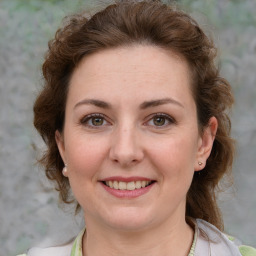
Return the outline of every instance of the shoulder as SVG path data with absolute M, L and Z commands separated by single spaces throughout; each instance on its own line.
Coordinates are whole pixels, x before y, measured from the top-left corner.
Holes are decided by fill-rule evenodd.
M 242 255 L 243 256 L 256 256 L 256 249 L 252 247 L 243 245 L 241 246 L 239 246 L 239 250 Z
M 228 236 L 228 239 L 238 245 L 239 250 L 242 256 L 256 256 L 256 249 L 250 246 L 242 245 L 241 246 L 241 242 L 235 238 L 231 236 Z
M 16 255 L 19 256 L 70 256 L 71 251 L 72 247 L 72 242 L 67 244 L 66 244 L 62 246 L 58 246 L 54 247 L 44 248 L 34 247 L 29 250 L 26 254 Z
M 206 248 L 210 246 L 210 250 L 213 254 L 214 255 L 227 255 L 234 256 L 232 255 L 239 256 L 256 256 L 256 249 L 253 248 L 248 246 L 240 245 L 231 237 L 229 237 L 214 226 L 204 220 L 196 219 L 196 224 L 198 235 L 198 244 L 197 249 L 201 252 L 205 250 L 208 252 Z M 198 255 L 204 255 L 199 253 Z
M 50 247 L 46 248 L 41 248 L 37 247 L 31 248 L 26 254 L 16 255 L 19 256 L 69 256 L 71 255 L 82 256 L 82 238 L 84 234 L 86 229 L 84 228 L 78 235 L 76 238 L 73 238 L 68 242 L 63 245 L 59 246 Z

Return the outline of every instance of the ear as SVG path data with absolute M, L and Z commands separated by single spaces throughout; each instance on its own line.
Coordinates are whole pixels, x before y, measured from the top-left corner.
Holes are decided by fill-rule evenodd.
M 64 163 L 64 164 L 68 163 L 66 162 L 65 151 L 65 147 L 63 135 L 57 130 L 56 129 L 55 136 L 55 140 L 57 144 L 59 152 Z
M 204 128 L 203 132 L 199 139 L 197 155 L 194 169 L 195 171 L 199 171 L 203 169 L 206 165 L 206 162 L 208 158 L 210 155 L 213 145 L 216 134 L 217 133 L 218 123 L 217 119 L 214 117 L 212 117 L 209 119 L 208 126 Z

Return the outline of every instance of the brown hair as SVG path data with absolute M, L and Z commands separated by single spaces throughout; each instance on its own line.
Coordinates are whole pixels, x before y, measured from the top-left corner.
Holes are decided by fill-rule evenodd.
M 66 203 L 70 202 L 69 194 L 70 188 L 68 179 L 61 174 L 64 164 L 60 156 L 55 140 L 55 130 L 62 131 L 64 122 L 66 100 L 70 78 L 74 70 L 83 58 L 89 54 L 109 48 L 139 44 L 154 45 L 177 53 L 184 57 L 190 65 L 192 81 L 193 95 L 196 102 L 199 126 L 201 131 L 207 126 L 210 117 L 215 116 L 219 124 L 216 137 L 211 154 L 203 171 L 195 172 L 192 183 L 187 195 L 186 216 L 203 219 L 222 229 L 222 218 L 216 202 L 216 190 L 220 180 L 231 168 L 233 160 L 234 150 L 233 142 L 229 135 L 231 126 L 227 111 L 231 106 L 233 102 L 230 86 L 226 80 L 220 77 L 218 69 L 215 65 L 216 50 L 212 42 L 190 16 L 172 6 L 164 4 L 160 1 L 146 0 L 144 1 L 119 1 L 98 12 L 88 19 L 82 14 L 73 15 L 65 20 L 65 25 L 57 31 L 54 39 L 49 42 L 49 49 L 46 55 L 42 70 L 45 80 L 45 84 L 34 105 L 34 125 L 43 138 L 47 146 L 47 150 L 40 161 L 45 167 L 47 177 L 56 182 L 56 188 L 60 193 L 60 198 Z

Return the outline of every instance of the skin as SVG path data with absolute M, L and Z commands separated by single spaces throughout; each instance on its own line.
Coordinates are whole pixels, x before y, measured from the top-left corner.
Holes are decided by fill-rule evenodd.
M 185 215 L 186 195 L 192 181 L 194 172 L 203 169 L 210 154 L 217 128 L 217 121 L 215 117 L 211 118 L 203 133 L 199 133 L 195 102 L 192 96 L 189 69 L 187 62 L 182 58 L 173 53 L 154 46 L 142 46 L 138 45 L 100 51 L 84 58 L 72 75 L 67 99 L 64 130 L 62 134 L 56 131 L 56 139 L 63 161 L 68 165 L 66 174 L 69 179 L 72 190 L 77 200 L 83 208 L 87 231 L 83 238 L 83 251 L 85 255 L 171 255 L 184 256 L 188 254 L 193 238 L 193 229 L 185 222 Z M 113 176 L 130 177 L 139 176 L 156 181 L 147 193 L 135 198 L 119 198 L 106 191 L 101 181 Z M 104 104 L 95 104 L 92 100 L 102 101 L 110 105 L 108 109 Z M 90 114 L 100 114 L 99 119 L 90 118 Z M 163 100 L 154 105 L 151 101 Z M 202 161 L 202 165 L 197 164 Z

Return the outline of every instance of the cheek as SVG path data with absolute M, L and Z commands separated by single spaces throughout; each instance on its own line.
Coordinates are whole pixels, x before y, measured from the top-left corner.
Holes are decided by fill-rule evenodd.
M 92 193 L 99 178 L 101 172 L 102 166 L 106 153 L 106 148 L 105 143 L 101 142 L 101 146 L 94 140 L 92 140 L 85 138 L 79 136 L 79 138 L 74 138 L 70 140 L 66 148 L 68 149 L 67 153 L 68 161 L 69 180 L 72 191 L 77 201 L 78 201 L 84 210 L 87 206 L 83 204 L 90 202 L 92 199 Z
M 68 152 L 67 150 L 68 163 L 70 167 L 70 173 L 73 177 L 75 175 L 78 179 L 82 176 L 86 176 L 92 178 L 96 176 L 104 159 L 106 155 L 106 143 L 104 143 L 104 140 L 101 140 L 100 147 L 96 140 L 86 137 L 77 136 L 72 138 L 67 145 Z
M 195 161 L 197 145 L 195 139 L 192 139 L 188 136 L 175 136 L 175 135 L 169 139 L 166 139 L 159 143 L 154 143 L 155 147 L 153 147 L 150 153 L 152 161 L 154 161 L 154 165 L 160 169 L 166 176 L 170 176 L 177 179 L 186 174 L 194 173 L 194 161 Z

